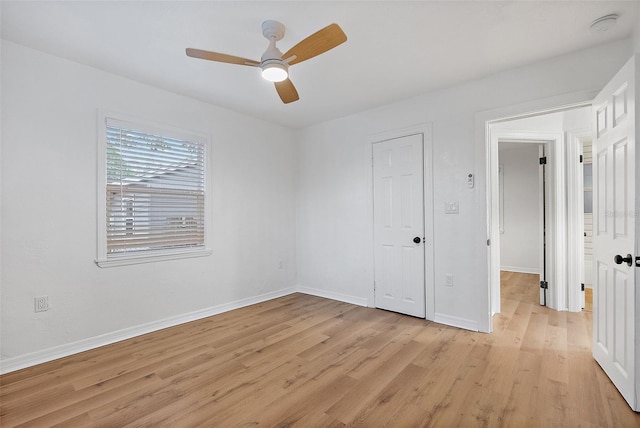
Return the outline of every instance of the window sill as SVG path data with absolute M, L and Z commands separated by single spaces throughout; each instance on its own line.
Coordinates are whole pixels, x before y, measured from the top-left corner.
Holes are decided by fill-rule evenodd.
M 130 255 L 115 256 L 107 259 L 98 259 L 94 261 L 98 266 L 102 268 L 122 266 L 146 263 L 163 261 L 183 259 L 187 258 L 204 257 L 211 255 L 213 251 L 206 249 L 202 250 L 165 253 L 149 255 L 138 255 L 134 256 Z

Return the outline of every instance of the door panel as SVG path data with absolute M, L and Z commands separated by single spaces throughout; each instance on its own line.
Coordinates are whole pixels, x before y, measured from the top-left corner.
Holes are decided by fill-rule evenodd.
M 637 87 L 637 58 L 632 58 L 594 100 L 594 138 L 593 142 L 594 164 L 594 226 L 593 238 L 595 274 L 594 278 L 593 355 L 633 409 L 638 410 L 637 387 L 638 363 L 635 346 L 640 330 L 637 326 L 639 317 L 635 264 L 613 262 L 616 255 L 624 257 L 630 254 L 634 263 L 637 243 L 635 182 L 636 176 L 636 155 L 635 151 L 636 137 L 635 102 Z
M 423 175 L 423 134 L 416 134 L 373 144 L 374 222 L 375 291 L 374 295 L 376 307 L 425 318 L 424 228 Z M 413 242 L 416 237 L 421 239 L 419 243 Z

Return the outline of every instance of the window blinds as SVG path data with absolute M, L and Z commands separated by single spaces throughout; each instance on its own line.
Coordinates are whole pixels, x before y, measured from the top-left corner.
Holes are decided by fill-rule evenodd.
M 204 249 L 205 223 L 205 145 L 199 142 L 163 136 L 156 132 L 146 132 L 133 129 L 128 123 L 106 118 L 107 163 L 106 206 L 107 257 L 112 256 L 170 249 Z

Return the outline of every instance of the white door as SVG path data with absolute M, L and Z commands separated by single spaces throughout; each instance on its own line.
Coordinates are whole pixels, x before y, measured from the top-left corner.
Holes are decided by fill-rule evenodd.
M 374 297 L 376 307 L 423 318 L 425 317 L 425 275 L 423 177 L 423 134 L 415 134 L 373 144 L 374 225 L 375 289 Z
M 593 234 L 594 256 L 593 355 L 626 400 L 635 411 L 640 410 L 638 403 L 638 371 L 640 364 L 635 343 L 639 343 L 640 299 L 637 289 L 635 270 L 635 259 L 638 230 L 637 226 L 636 183 L 635 165 L 636 161 L 636 104 L 638 85 L 638 63 L 640 56 L 636 54 L 618 73 L 595 99 L 593 104 L 594 126 L 593 145 L 594 205 Z

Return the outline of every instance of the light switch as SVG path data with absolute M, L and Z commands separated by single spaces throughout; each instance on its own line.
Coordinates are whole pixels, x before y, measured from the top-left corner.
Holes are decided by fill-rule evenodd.
M 459 212 L 459 206 L 458 201 L 447 201 L 445 204 L 445 214 L 458 214 Z

